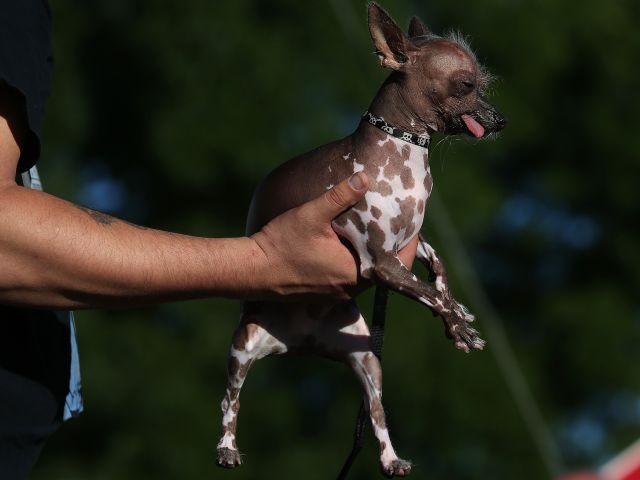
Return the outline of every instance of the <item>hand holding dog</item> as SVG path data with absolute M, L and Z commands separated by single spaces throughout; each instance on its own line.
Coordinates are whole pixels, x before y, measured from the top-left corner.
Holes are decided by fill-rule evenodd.
M 334 218 L 357 203 L 364 195 L 368 188 L 368 179 L 364 173 L 358 173 L 335 186 L 319 197 L 297 208 L 292 209 L 275 218 L 251 237 L 263 252 L 265 265 L 261 270 L 266 275 L 266 279 L 260 279 L 255 283 L 267 286 L 268 290 L 263 296 L 294 300 L 302 298 L 330 296 L 339 299 L 349 299 L 371 284 L 362 280 L 358 270 L 358 264 L 352 251 L 343 244 L 332 228 L 331 223 Z M 414 260 L 418 240 L 416 236 L 399 254 L 404 264 L 410 267 Z

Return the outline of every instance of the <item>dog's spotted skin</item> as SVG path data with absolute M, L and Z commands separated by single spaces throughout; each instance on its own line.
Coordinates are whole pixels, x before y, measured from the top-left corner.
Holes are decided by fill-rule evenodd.
M 365 278 L 372 278 L 376 253 L 380 248 L 387 252 L 396 252 L 404 247 L 416 234 L 423 222 L 425 206 L 433 185 L 428 160 L 428 149 L 408 143 L 380 132 L 384 137 L 376 142 L 380 151 L 377 156 L 361 160 L 348 153 L 345 162 L 351 162 L 351 173 L 363 171 L 368 175 L 370 185 L 365 197 L 349 211 L 337 218 L 333 225 L 336 232 L 348 240 L 359 254 L 361 272 Z
M 248 371 L 254 361 L 269 355 L 285 353 L 293 350 L 319 354 L 342 362 L 350 366 L 364 389 L 375 435 L 380 445 L 381 470 L 388 476 L 405 476 L 411 471 L 411 464 L 397 456 L 389 436 L 382 404 L 382 373 L 378 359 L 372 354 L 368 325 L 353 302 L 324 306 L 300 303 L 246 302 L 239 326 L 234 335 L 230 351 L 228 368 L 229 384 L 222 404 L 223 420 L 223 435 L 218 445 L 218 460 L 221 465 L 230 468 L 240 464 L 236 441 L 237 418 L 239 407 L 239 393 Z M 360 258 L 362 275 L 366 278 L 375 279 L 377 266 L 383 261 L 400 263 L 397 254 L 418 232 L 422 224 L 426 205 L 433 186 L 426 148 L 410 144 L 365 125 L 374 140 L 367 152 L 368 162 L 361 162 L 351 151 L 337 156 L 343 169 L 351 173 L 364 170 L 370 179 L 370 187 L 364 199 L 334 222 L 334 227 L 339 234 L 350 241 Z M 442 308 L 443 315 L 455 309 L 464 310 L 449 294 L 444 268 L 432 247 L 421 239 L 417 256 L 435 275 L 436 290 L 427 286 L 405 268 L 399 267 L 410 276 L 405 288 L 408 293 L 415 283 L 425 292 L 420 300 L 435 309 Z M 463 342 L 475 334 L 465 324 L 473 319 L 473 315 L 460 316 L 448 333 Z M 469 340 L 464 346 L 480 348 L 480 341 Z M 391 272 L 385 280 L 391 281 Z
M 349 153 L 342 158 L 353 163 L 351 173 L 364 171 L 370 180 L 369 191 L 361 201 L 334 221 L 334 229 L 351 243 L 358 254 L 360 261 L 361 274 L 365 278 L 386 283 L 389 287 L 409 296 L 433 309 L 445 322 L 447 336 L 454 339 L 456 347 L 468 352 L 472 348 L 482 348 L 485 344 L 477 335 L 476 331 L 467 325 L 475 318 L 461 305 L 454 301 L 446 287 L 447 279 L 443 266 L 432 247 L 422 240 L 419 246 L 418 259 L 438 272 L 435 290 L 422 282 L 401 263 L 397 254 L 418 232 L 423 222 L 425 207 L 433 187 L 433 182 L 428 161 L 428 149 L 398 139 L 380 132 L 382 138 L 377 140 L 378 153 L 367 157 L 369 161 L 361 163 Z
M 386 286 L 424 304 L 444 321 L 446 332 L 457 348 L 467 351 L 482 348 L 484 343 L 469 323 L 475 318 L 451 296 L 443 264 L 433 248 L 420 237 L 416 258 L 428 268 L 433 285 L 419 279 L 399 261 L 398 252 L 419 233 L 433 184 L 426 148 L 393 137 L 364 121 L 352 135 L 290 160 L 271 172 L 256 189 L 247 221 L 247 235 L 253 234 L 274 217 L 319 195 L 355 172 L 364 171 L 369 179 L 369 190 L 361 201 L 334 221 L 333 226 L 337 233 L 350 243 L 359 258 L 363 278 Z M 241 464 L 241 459 L 236 442 L 240 390 L 252 364 L 265 356 L 293 351 L 315 353 L 341 362 L 349 366 L 362 385 L 375 436 L 379 444 L 381 470 L 387 476 L 407 476 L 411 471 L 411 463 L 398 457 L 390 439 L 382 403 L 382 374 L 379 361 L 373 353 L 368 326 L 354 301 L 320 304 L 304 303 L 244 302 L 239 327 L 234 334 L 229 354 L 227 391 L 221 405 L 223 434 L 218 445 L 218 464 L 231 468 Z M 400 72 L 389 77 L 372 103 L 370 110 L 401 130 L 425 137 L 433 131 L 449 134 L 461 133 L 466 128 L 476 138 L 504 127 L 504 119 L 482 96 L 488 77 L 466 45 L 456 40 L 433 36 L 417 18 L 412 19 L 408 39 L 381 7 L 372 2 L 369 7 L 370 32 L 382 64 Z
M 228 387 L 221 405 L 223 416 L 223 434 L 218 445 L 218 464 L 231 469 L 241 463 L 236 441 L 237 418 L 240 405 L 239 392 L 253 362 L 266 356 L 294 351 L 299 352 L 313 353 L 342 362 L 350 366 L 363 388 L 366 397 L 375 436 L 379 442 L 381 467 L 385 474 L 401 476 L 410 472 L 410 463 L 398 458 L 390 439 L 382 403 L 382 373 L 380 363 L 372 352 L 368 325 L 353 302 L 341 302 L 331 306 L 308 304 L 281 304 L 269 302 L 247 302 L 244 307 L 240 324 L 234 334 L 228 362 Z

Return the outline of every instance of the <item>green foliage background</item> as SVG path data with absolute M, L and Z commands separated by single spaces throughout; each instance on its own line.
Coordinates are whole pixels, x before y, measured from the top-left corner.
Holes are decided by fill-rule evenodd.
M 403 26 L 416 13 L 437 33 L 456 28 L 469 35 L 480 57 L 500 78 L 492 98 L 509 119 L 509 126 L 496 142 L 436 141 L 430 153 L 436 186 L 495 307 L 505 321 L 508 336 L 567 468 L 598 465 L 640 436 L 640 250 L 638 246 L 640 138 L 638 134 L 640 33 L 637 2 L 581 0 L 388 1 L 382 3 Z M 351 132 L 386 75 L 377 64 L 366 30 L 365 1 L 236 0 L 225 2 L 198 0 L 53 0 L 56 60 L 54 92 L 49 106 L 41 171 L 47 191 L 148 226 L 204 236 L 237 236 L 243 233 L 244 216 L 253 187 L 265 173 L 289 157 Z M 219 403 L 225 388 L 225 357 L 239 308 L 235 301 L 207 300 L 132 310 L 81 312 L 77 314 L 86 408 L 81 418 L 68 423 L 50 443 L 32 476 L 35 480 L 82 479 L 177 479 L 334 478 L 349 448 L 361 391 L 346 367 L 315 358 L 287 357 L 268 359 L 254 366 L 243 391 L 238 440 L 245 464 L 234 472 L 216 469 L 214 453 L 220 429 Z M 416 463 L 414 479 L 544 479 L 548 474 L 490 350 L 465 356 L 444 340 L 441 325 L 424 309 L 396 295 L 390 305 L 385 356 L 385 402 L 396 450 Z M 370 437 L 351 478 L 379 478 L 375 447 Z M 430 222 L 428 208 L 425 233 L 447 259 L 448 248 Z M 360 304 L 370 310 L 370 294 Z M 460 279 L 452 273 L 454 293 Z

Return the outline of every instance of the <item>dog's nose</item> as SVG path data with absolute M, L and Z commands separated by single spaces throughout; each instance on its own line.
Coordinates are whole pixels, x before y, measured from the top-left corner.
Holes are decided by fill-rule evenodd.
M 489 113 L 490 122 L 494 127 L 495 131 L 501 130 L 505 127 L 507 122 L 504 116 L 498 111 L 494 108 L 492 108 Z

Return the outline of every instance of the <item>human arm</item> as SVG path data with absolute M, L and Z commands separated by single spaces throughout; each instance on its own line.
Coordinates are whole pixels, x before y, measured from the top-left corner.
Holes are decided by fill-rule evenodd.
M 284 219 L 278 219 L 278 228 L 265 227 L 266 234 L 261 232 L 250 238 L 216 239 L 194 237 L 138 227 L 100 213 L 81 208 L 53 196 L 21 187 L 5 177 L 0 186 L 0 303 L 58 309 L 110 306 L 117 307 L 210 296 L 263 298 L 273 296 L 337 290 L 338 295 L 343 283 L 355 283 L 355 264 L 349 252 L 338 241 L 309 225 L 304 232 L 300 231 L 306 221 L 312 224 L 314 212 L 319 208 L 306 208 L 288 213 Z M 292 249 L 288 242 L 305 243 L 305 258 L 300 258 L 300 251 L 295 254 L 295 263 L 280 255 Z M 274 246 L 270 242 L 281 228 L 285 230 L 284 245 Z
M 345 298 L 357 283 L 357 265 L 350 251 L 342 245 L 330 226 L 331 219 L 360 199 L 367 187 L 356 190 L 344 182 L 317 199 L 278 217 L 253 236 L 228 239 L 214 239 L 194 237 L 138 227 L 105 215 L 84 209 L 50 195 L 20 187 L 14 182 L 21 133 L 11 118 L 13 113 L 5 108 L 0 122 L 0 303 L 54 309 L 108 307 L 114 308 L 190 298 L 217 296 L 251 298 L 294 297 L 313 295 L 330 295 Z
M 277 295 L 303 294 L 313 292 L 339 293 L 343 284 L 356 283 L 355 264 L 348 250 L 322 230 L 299 232 L 305 222 L 313 223 L 312 217 L 317 208 L 288 212 L 284 219 L 278 219 L 276 228 L 269 225 L 255 236 L 229 239 L 214 239 L 194 237 L 138 227 L 97 212 L 81 208 L 51 195 L 23 188 L 11 182 L 3 182 L 0 191 L 0 303 L 37 307 L 56 308 L 118 307 L 190 298 L 214 296 L 262 298 Z M 285 252 L 294 250 L 292 243 L 305 243 L 305 252 L 290 253 L 288 258 L 282 258 Z M 271 242 L 281 229 L 288 233 L 282 237 L 286 244 L 275 246 Z

